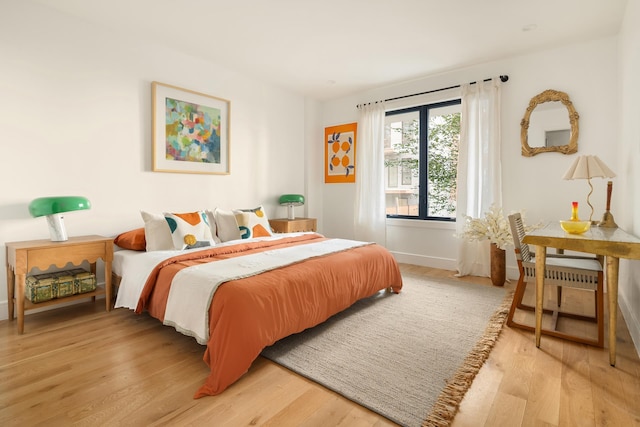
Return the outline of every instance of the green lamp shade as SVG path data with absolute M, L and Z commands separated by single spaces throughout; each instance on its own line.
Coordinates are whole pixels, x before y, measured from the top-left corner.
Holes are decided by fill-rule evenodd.
M 304 205 L 305 199 L 303 195 L 295 194 L 284 194 L 286 195 L 282 195 L 279 199 L 279 203 L 282 205 L 286 205 L 299 206 Z
M 62 215 L 60 214 L 71 211 L 90 209 L 91 205 L 87 198 L 78 196 L 64 196 L 62 197 L 46 197 L 34 199 L 29 205 L 29 212 L 34 217 L 39 217 L 46 216 L 51 240 L 55 242 L 60 242 L 68 240 L 68 238 Z
M 304 205 L 305 199 L 303 195 L 295 194 L 285 194 L 279 197 L 279 204 L 288 206 L 288 214 L 287 219 L 291 220 L 295 219 L 294 214 L 294 207 Z
M 32 217 L 37 217 L 51 215 L 72 211 L 89 209 L 91 206 L 90 202 L 87 198 L 78 196 L 65 196 L 61 197 L 46 197 L 34 199 L 29 205 L 29 211 Z

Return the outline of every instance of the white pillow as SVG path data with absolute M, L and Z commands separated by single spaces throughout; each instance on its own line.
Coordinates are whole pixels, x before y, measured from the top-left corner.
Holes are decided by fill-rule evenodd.
M 224 210 L 216 208 L 213 213 L 217 229 L 217 234 L 221 241 L 223 242 L 240 239 L 241 237 L 235 215 L 233 211 Z
M 216 217 L 213 211 L 209 209 L 207 209 L 203 212 L 207 215 L 207 221 L 209 221 L 209 227 L 211 230 L 211 238 L 212 236 L 214 242 L 216 243 L 220 243 L 222 241 L 219 236 L 218 238 L 218 226 L 216 222 Z
M 144 211 L 140 211 L 144 223 L 146 246 L 146 251 L 173 250 L 174 246 L 170 230 L 164 215 L 151 213 Z
M 261 237 L 267 237 L 272 235 L 271 228 L 266 214 L 262 205 L 256 208 L 252 209 L 244 209 L 234 210 L 236 221 L 240 230 L 241 236 L 242 239 Z
M 216 244 L 221 242 L 221 240 L 218 236 L 217 227 L 217 225 L 214 212 L 208 209 L 205 212 L 207 219 L 209 223 L 211 233 L 213 240 Z
M 180 250 L 197 247 L 215 245 L 212 235 L 207 214 L 203 211 L 197 211 L 188 213 L 164 213 L 164 217 L 168 225 L 171 235 L 174 249 Z

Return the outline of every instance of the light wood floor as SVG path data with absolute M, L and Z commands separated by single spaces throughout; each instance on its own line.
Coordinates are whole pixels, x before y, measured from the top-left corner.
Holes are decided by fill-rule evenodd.
M 26 316 L 24 336 L 17 335 L 15 322 L 0 321 L 0 426 L 65 425 L 198 425 L 233 426 L 256 425 L 293 426 L 388 426 L 394 423 L 260 357 L 245 376 L 219 396 L 191 399 L 209 372 L 202 359 L 203 347 L 145 315 L 136 315 L 124 308 L 105 313 L 102 304 L 89 303 Z M 464 399 L 452 426 L 636 426 L 640 425 L 640 363 L 623 320 L 619 314 L 617 367 L 613 368 L 608 365 L 608 351 L 543 336 L 541 349 L 535 349 L 533 333 L 505 327 L 494 349 Z M 403 265 L 401 269 L 430 276 L 453 277 L 450 271 Z M 462 279 L 490 287 L 487 278 L 468 277 Z

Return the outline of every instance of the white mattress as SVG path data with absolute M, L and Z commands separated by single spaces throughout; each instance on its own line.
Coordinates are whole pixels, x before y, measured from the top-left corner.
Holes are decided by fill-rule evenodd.
M 166 259 L 179 255 L 185 252 L 177 250 L 144 252 L 146 251 L 119 250 L 114 253 L 114 259 L 112 265 L 112 272 L 121 277 L 121 281 L 119 286 L 115 304 L 115 308 L 123 307 L 135 310 L 144 286 L 149 275 L 156 265 Z M 218 244 L 215 246 L 226 246 L 241 243 L 247 243 L 252 241 L 273 240 L 305 234 L 310 234 L 308 233 L 279 233 L 271 237 L 264 237 L 252 239 L 236 240 Z M 188 250 L 191 251 L 200 251 L 209 249 L 212 247 L 204 247 Z

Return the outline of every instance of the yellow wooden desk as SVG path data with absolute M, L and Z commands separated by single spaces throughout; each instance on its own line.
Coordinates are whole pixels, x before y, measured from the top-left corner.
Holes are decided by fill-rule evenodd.
M 536 346 L 540 347 L 542 324 L 544 281 L 544 274 L 546 259 L 546 248 L 551 247 L 561 249 L 601 255 L 606 257 L 606 277 L 609 314 L 609 342 L 610 364 L 615 367 L 616 357 L 616 338 L 617 316 L 619 258 L 640 259 L 640 239 L 619 228 L 601 228 L 593 225 L 590 230 L 582 234 L 567 234 L 560 226 L 559 222 L 553 222 L 540 229 L 535 230 L 526 234 L 522 242 L 536 246 L 536 314 L 535 329 Z

